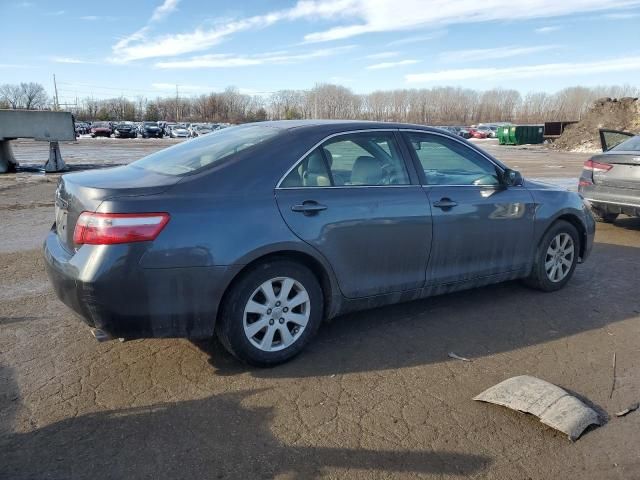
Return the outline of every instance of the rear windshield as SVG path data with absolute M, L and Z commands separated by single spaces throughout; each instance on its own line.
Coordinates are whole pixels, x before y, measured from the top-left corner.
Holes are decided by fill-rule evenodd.
M 634 136 L 610 149 L 609 151 L 640 151 L 640 136 Z
M 256 125 L 246 125 L 219 130 L 212 133 L 160 151 L 132 163 L 131 166 L 167 175 L 182 175 L 191 173 L 204 167 L 212 165 L 236 153 L 265 141 L 277 135 L 281 130 L 271 127 Z

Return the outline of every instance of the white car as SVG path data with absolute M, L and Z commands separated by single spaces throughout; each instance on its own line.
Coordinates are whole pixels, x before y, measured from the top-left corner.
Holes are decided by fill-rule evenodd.
M 190 136 L 189 131 L 185 128 L 177 126 L 173 126 L 170 130 L 169 134 L 170 138 L 187 138 Z

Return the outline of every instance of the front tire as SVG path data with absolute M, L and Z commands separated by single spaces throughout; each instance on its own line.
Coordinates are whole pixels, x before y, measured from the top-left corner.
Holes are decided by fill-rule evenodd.
M 260 367 L 274 366 L 289 360 L 302 351 L 316 333 L 323 317 L 323 294 L 319 283 L 312 271 L 302 264 L 286 260 L 278 260 L 260 264 L 244 274 L 236 281 L 224 299 L 216 326 L 216 333 L 220 341 L 230 353 L 243 362 Z
M 556 291 L 564 287 L 571 278 L 577 265 L 580 248 L 580 237 L 576 228 L 569 222 L 562 220 L 557 220 L 545 234 L 537 248 L 531 273 L 524 283 L 533 288 L 547 292 Z

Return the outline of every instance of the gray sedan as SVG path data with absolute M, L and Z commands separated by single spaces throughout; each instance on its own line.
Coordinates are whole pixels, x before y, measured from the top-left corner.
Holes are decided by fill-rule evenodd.
M 322 320 L 347 312 L 516 279 L 543 291 L 559 290 L 569 281 L 577 264 L 587 258 L 593 243 L 594 219 L 580 195 L 526 179 L 471 143 L 438 129 L 404 124 L 334 121 L 286 121 L 249 124 L 225 129 L 161 151 L 124 167 L 68 174 L 61 178 L 56 194 L 56 221 L 44 244 L 47 271 L 58 297 L 85 320 L 98 340 L 114 338 L 168 337 L 206 338 L 217 334 L 223 345 L 240 360 L 256 365 L 272 365 L 291 359 L 311 340 Z
M 620 213 L 640 217 L 640 137 L 631 133 L 609 130 L 601 130 L 600 134 L 603 152 L 586 161 L 579 182 L 579 191 L 588 199 L 592 206 L 592 210 L 597 220 L 608 223 L 614 222 Z

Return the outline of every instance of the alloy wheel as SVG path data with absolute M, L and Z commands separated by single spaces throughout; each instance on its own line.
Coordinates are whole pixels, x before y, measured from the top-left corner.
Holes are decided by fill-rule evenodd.
M 270 352 L 282 350 L 290 346 L 299 339 L 308 323 L 311 309 L 309 294 L 301 283 L 292 278 L 286 277 L 277 277 L 264 282 L 253 292 L 244 308 L 243 323 L 244 331 L 247 338 L 254 346 L 263 351 Z
M 545 269 L 548 279 L 552 282 L 557 283 L 563 280 L 569 273 L 573 265 L 575 254 L 575 248 L 573 238 L 567 233 L 558 233 L 551 241 L 547 250 L 545 258 Z

